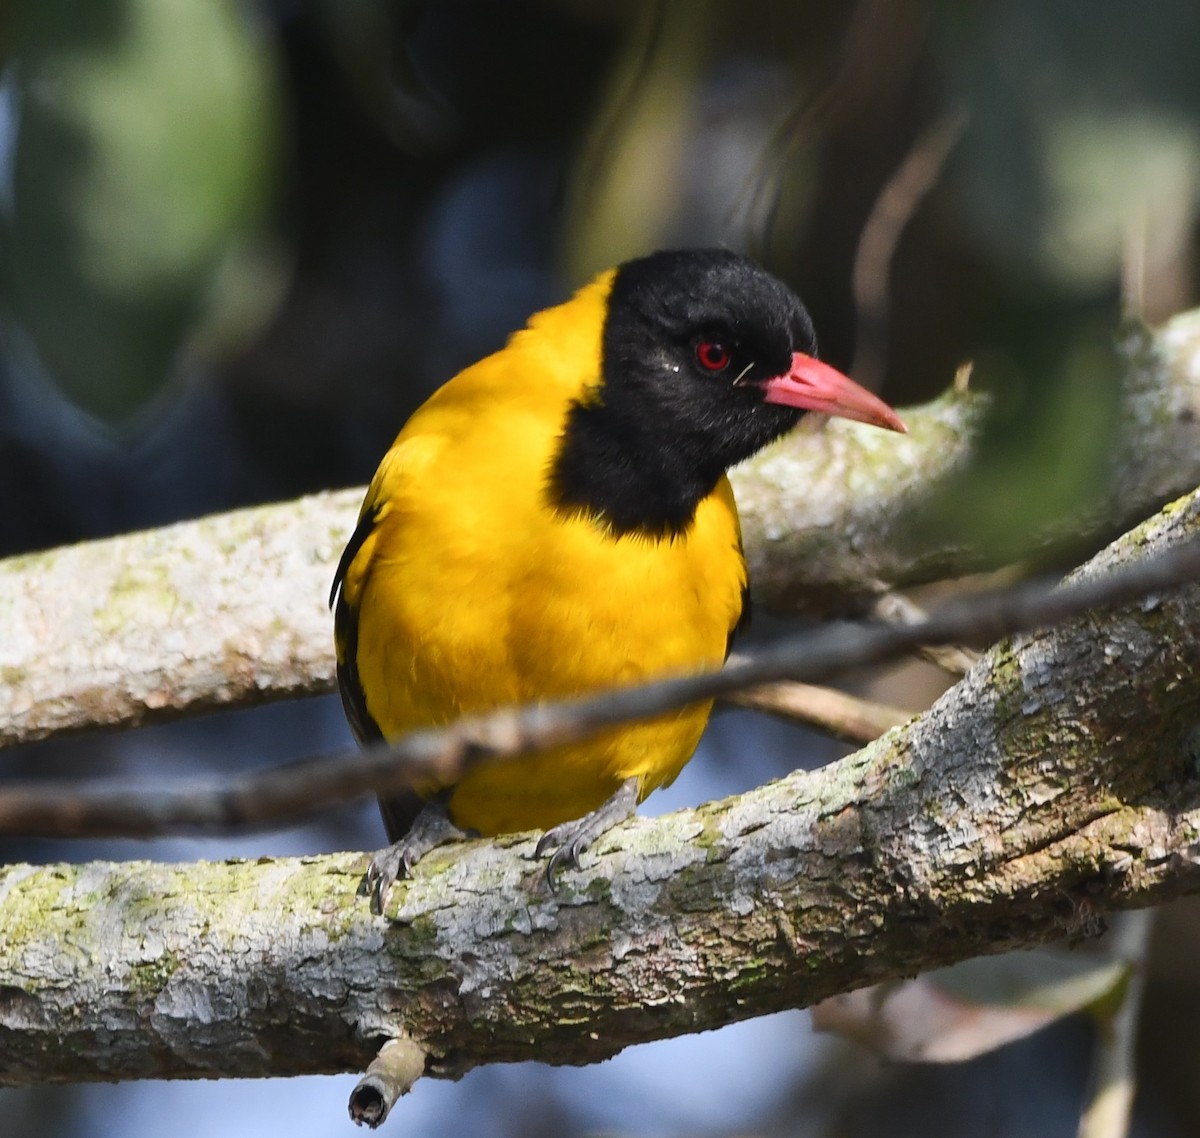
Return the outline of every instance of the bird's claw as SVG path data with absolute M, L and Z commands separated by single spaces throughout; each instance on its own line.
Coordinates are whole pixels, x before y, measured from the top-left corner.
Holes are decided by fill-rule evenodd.
M 397 881 L 411 876 L 413 868 L 431 849 L 446 843 L 465 839 L 470 835 L 455 825 L 448 816 L 445 801 L 435 799 L 424 806 L 407 833 L 398 841 L 374 855 L 365 874 L 362 890 L 369 895 L 372 914 L 381 915 L 390 889 Z
M 579 823 L 579 822 L 560 825 L 545 832 L 535 848 L 535 856 L 540 857 L 553 849 L 545 871 L 545 879 L 551 893 L 558 893 L 557 875 L 561 868 L 580 869 L 580 856 L 594 840 Z
M 540 857 L 553 849 L 544 876 L 551 893 L 557 893 L 558 887 L 557 877 L 559 870 L 565 868 L 580 869 L 580 856 L 601 836 L 633 814 L 637 801 L 638 783 L 635 777 L 625 781 L 611 797 L 595 810 L 577 819 L 554 826 L 543 834 L 535 848 L 535 856 Z
M 371 913 L 381 915 L 392 885 L 398 880 L 409 877 L 411 873 L 413 861 L 405 843 L 401 841 L 377 852 L 370 861 L 364 878 L 362 890 L 369 896 Z

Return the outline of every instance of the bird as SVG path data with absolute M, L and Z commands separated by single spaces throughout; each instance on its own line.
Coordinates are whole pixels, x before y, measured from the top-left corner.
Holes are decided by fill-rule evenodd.
M 536 313 L 497 351 L 455 375 L 413 413 L 378 465 L 330 589 L 338 683 L 349 725 L 360 744 L 368 745 L 502 706 L 554 701 L 673 674 L 720 668 L 750 611 L 738 513 L 726 471 L 792 429 L 810 411 L 904 432 L 893 408 L 817 357 L 813 323 L 804 305 L 785 283 L 736 252 L 713 248 L 656 251 L 602 272 L 563 303 Z M 424 784 L 381 803 L 391 845 L 373 856 L 364 883 L 378 913 L 392 885 L 436 845 L 467 836 L 543 830 L 535 856 L 551 855 L 545 871 L 551 889 L 599 836 L 630 816 L 652 790 L 670 784 L 693 754 L 712 709 L 710 700 L 537 754 L 472 765 L 451 785 Z

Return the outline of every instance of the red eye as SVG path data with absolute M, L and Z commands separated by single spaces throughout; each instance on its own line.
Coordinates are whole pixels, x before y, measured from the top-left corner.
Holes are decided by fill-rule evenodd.
M 715 372 L 720 371 L 727 367 L 731 360 L 731 353 L 729 348 L 723 343 L 719 341 L 701 341 L 696 345 L 695 354 L 697 361 L 704 369 Z

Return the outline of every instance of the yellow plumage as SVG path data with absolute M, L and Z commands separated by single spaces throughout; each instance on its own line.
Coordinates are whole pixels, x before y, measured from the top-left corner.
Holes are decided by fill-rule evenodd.
M 735 504 L 725 478 L 700 502 L 691 525 L 680 536 L 614 535 L 602 520 L 558 508 L 548 499 L 547 479 L 571 403 L 600 397 L 601 337 L 613 275 L 608 272 L 561 306 L 540 313 L 498 353 L 463 371 L 431 397 L 402 429 L 371 483 L 362 511 L 369 530 L 346 567 L 341 589 L 349 623 L 339 626 L 339 659 L 351 651 L 366 712 L 386 738 L 497 706 L 561 698 L 663 675 L 719 666 L 742 611 L 745 576 Z M 476 767 L 456 785 L 448 807 L 454 823 L 486 835 L 556 825 L 596 809 L 629 777 L 638 777 L 639 798 L 673 780 L 696 746 L 711 708 L 706 703 L 530 758 Z

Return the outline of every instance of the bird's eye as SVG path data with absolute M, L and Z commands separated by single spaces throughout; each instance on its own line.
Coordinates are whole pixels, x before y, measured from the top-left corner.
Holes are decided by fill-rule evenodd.
M 695 351 L 695 357 L 700 366 L 708 371 L 717 372 L 726 368 L 731 361 L 731 351 L 725 343 L 717 340 L 704 340 L 696 344 Z

